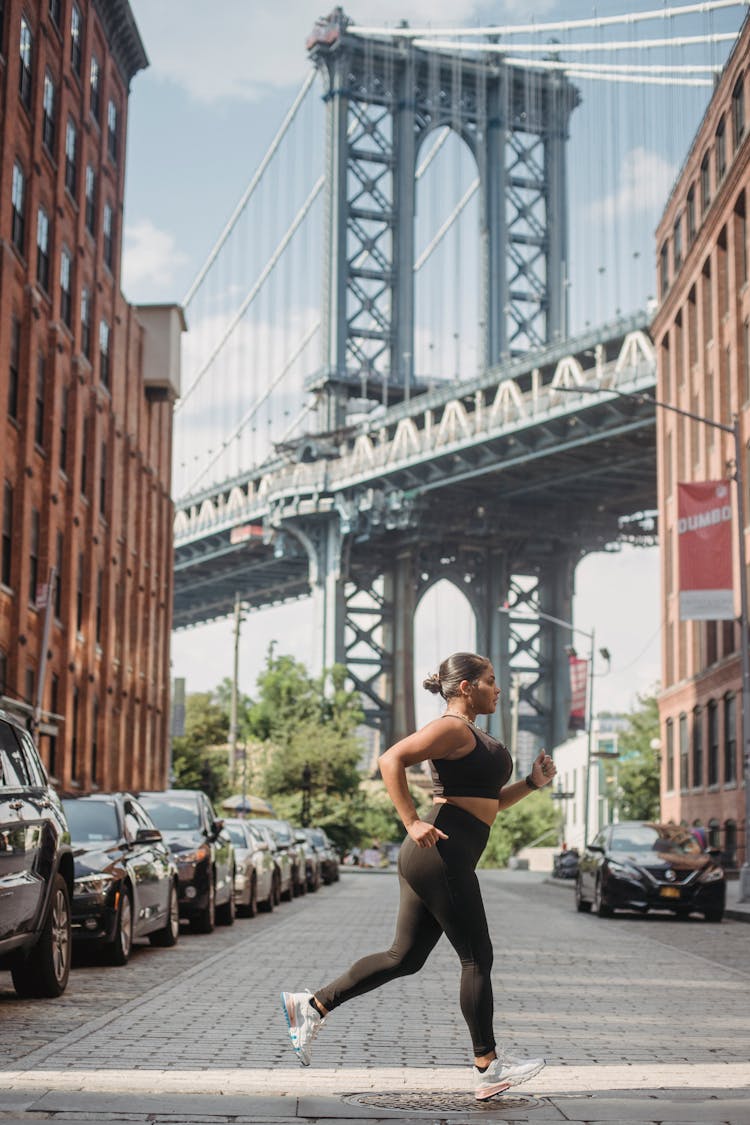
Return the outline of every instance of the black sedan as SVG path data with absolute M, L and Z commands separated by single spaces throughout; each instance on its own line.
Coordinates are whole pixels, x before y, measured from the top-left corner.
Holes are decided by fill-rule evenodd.
M 217 819 L 209 798 L 199 790 L 169 790 L 162 792 L 140 793 L 139 799 L 162 833 L 177 862 L 179 877 L 179 916 L 188 920 L 194 933 L 210 933 L 216 924 L 232 925 L 235 919 L 235 900 L 234 895 L 235 865 L 233 845 L 221 819 Z
M 70 831 L 75 861 L 72 918 L 74 942 L 99 944 L 104 947 L 107 959 L 112 964 L 123 965 L 128 961 L 134 939 L 146 937 L 156 946 L 172 946 L 178 941 L 179 925 L 177 868 L 159 830 L 135 798 L 126 792 L 65 799 L 63 803 Z
M 581 856 L 575 887 L 576 906 L 579 912 L 595 911 L 601 917 L 611 916 L 616 909 L 629 909 L 645 914 L 651 910 L 668 911 L 686 917 L 692 912 L 702 913 L 707 921 L 720 922 L 723 918 L 725 903 L 725 875 L 711 851 L 705 851 L 689 831 L 682 826 L 641 822 L 625 822 L 603 828 Z

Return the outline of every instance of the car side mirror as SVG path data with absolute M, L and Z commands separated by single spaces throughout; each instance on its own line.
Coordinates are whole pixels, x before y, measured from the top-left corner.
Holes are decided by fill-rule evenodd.
M 586 849 L 592 852 L 601 853 L 603 854 L 604 850 L 601 846 L 593 844 L 588 844 Z
M 163 837 L 161 831 L 156 828 L 139 828 L 136 833 L 135 843 L 139 844 L 156 843 L 163 841 Z
M 224 827 L 224 819 L 219 819 L 215 821 L 214 820 L 211 834 L 214 839 L 218 838 Z

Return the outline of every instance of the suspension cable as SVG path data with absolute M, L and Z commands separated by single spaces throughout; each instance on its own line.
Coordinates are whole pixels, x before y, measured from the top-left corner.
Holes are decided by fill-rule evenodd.
M 196 388 L 212 365 L 278 262 L 299 227 L 308 213 L 313 203 L 325 186 L 325 176 L 321 176 L 316 183 L 274 252 L 246 297 L 209 357 L 181 398 L 175 405 L 174 414 L 182 409 Z
M 201 285 L 240 216 L 249 201 L 294 119 L 300 106 L 314 81 L 316 72 L 312 70 L 304 81 L 271 144 L 207 258 L 181 302 L 183 309 L 187 309 Z
M 436 28 L 424 27 L 420 28 L 398 27 L 391 28 L 351 26 L 347 27 L 347 34 L 358 36 L 375 36 L 413 39 L 444 35 L 460 37 L 474 37 L 521 34 L 533 34 L 551 31 L 572 31 L 578 29 L 592 29 L 697 14 L 703 14 L 722 9 L 748 6 L 750 0 L 706 0 L 702 2 L 638 12 L 621 13 L 617 15 L 585 19 L 540 23 L 476 27 Z
M 237 424 L 232 433 L 222 440 L 219 448 L 187 486 L 188 495 L 210 469 L 223 454 L 228 446 L 237 438 L 249 422 L 254 418 L 258 411 L 300 357 L 319 329 L 321 323 L 319 319 L 313 324 L 281 370 L 268 385 L 261 396 L 254 401 Z
M 479 187 L 480 181 L 477 177 L 470 185 L 461 199 L 417 259 L 414 265 L 414 272 L 418 272 L 431 256 L 475 194 Z
M 416 170 L 415 177 L 418 181 L 423 176 L 452 132 L 449 128 L 445 128 L 435 142 L 433 146 L 423 161 Z
M 555 54 L 562 52 L 598 52 L 638 50 L 662 47 L 690 46 L 700 44 L 713 44 L 737 40 L 737 34 L 732 32 L 703 35 L 660 38 L 648 40 L 609 41 L 600 43 L 589 42 L 575 43 L 525 43 L 503 44 L 488 42 L 469 45 L 455 40 L 437 40 L 430 38 L 421 38 L 414 40 L 414 45 L 431 49 L 440 49 L 465 52 L 471 50 L 494 54 L 504 54 L 509 51 L 526 53 Z

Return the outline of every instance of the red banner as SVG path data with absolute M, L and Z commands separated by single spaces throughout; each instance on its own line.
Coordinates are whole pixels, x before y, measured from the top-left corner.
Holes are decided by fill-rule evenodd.
M 678 483 L 678 520 L 679 604 L 681 620 L 728 620 L 735 618 L 733 583 L 732 505 L 729 480 Z
M 586 721 L 586 701 L 588 670 L 588 661 L 575 655 L 571 654 L 569 660 L 571 695 L 571 705 L 568 726 L 570 731 L 579 731 L 585 729 Z

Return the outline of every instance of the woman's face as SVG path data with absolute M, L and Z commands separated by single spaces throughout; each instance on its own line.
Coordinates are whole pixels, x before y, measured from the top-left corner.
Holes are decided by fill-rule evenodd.
M 476 709 L 476 714 L 490 714 L 494 712 L 500 695 L 500 690 L 496 683 L 493 665 L 488 665 L 473 684 L 469 698 L 471 703 Z

